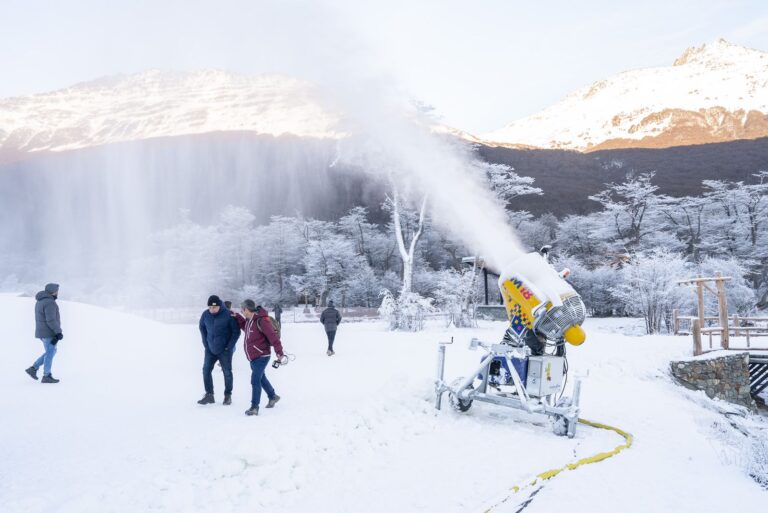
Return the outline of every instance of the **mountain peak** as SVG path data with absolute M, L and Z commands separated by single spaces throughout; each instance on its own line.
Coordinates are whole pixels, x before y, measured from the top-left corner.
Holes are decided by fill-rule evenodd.
M 337 115 L 325 108 L 318 90 L 308 82 L 276 74 L 248 75 L 214 69 L 182 72 L 153 69 L 136 73 L 107 76 L 48 93 L 0 99 L 0 154 L 65 150 L 149 138 L 229 131 L 246 131 L 276 136 L 285 134 L 313 138 L 337 138 Z
M 712 66 L 725 65 L 732 65 L 752 58 L 761 59 L 766 59 L 768 56 L 768 52 L 753 49 L 731 43 L 722 38 L 720 38 L 712 42 L 704 44 L 698 47 L 690 47 L 685 50 L 682 55 L 674 61 L 673 66 L 696 65 Z
M 664 147 L 766 137 L 768 131 L 768 52 L 748 48 L 719 39 L 701 46 L 689 48 L 670 66 L 636 69 L 612 76 L 575 91 L 559 102 L 538 113 L 516 121 L 498 130 L 482 136 L 487 141 L 504 144 L 521 144 L 546 148 L 573 149 L 583 151 L 624 147 Z

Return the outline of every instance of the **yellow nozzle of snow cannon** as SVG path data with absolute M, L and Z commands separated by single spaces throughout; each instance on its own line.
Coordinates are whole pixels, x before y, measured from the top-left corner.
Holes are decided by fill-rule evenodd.
M 564 337 L 565 341 L 575 346 L 581 345 L 586 339 L 586 335 L 583 329 L 578 325 L 573 325 L 568 328 L 564 333 Z

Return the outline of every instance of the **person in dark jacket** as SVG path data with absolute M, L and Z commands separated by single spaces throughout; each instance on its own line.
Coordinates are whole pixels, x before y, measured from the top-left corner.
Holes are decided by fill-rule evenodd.
M 265 375 L 265 371 L 270 359 L 272 346 L 278 358 L 282 360 L 284 356 L 283 348 L 280 339 L 269 318 L 267 310 L 261 306 L 257 306 L 253 300 L 247 299 L 241 305 L 242 315 L 236 315 L 237 322 L 244 333 L 244 349 L 252 371 L 251 381 L 252 389 L 251 407 L 244 414 L 251 416 L 258 415 L 262 388 L 267 393 L 268 399 L 267 408 L 273 408 L 280 398 Z
M 328 302 L 328 307 L 321 313 L 320 321 L 324 326 L 328 340 L 328 344 L 327 355 L 330 356 L 334 355 L 333 345 L 335 338 L 337 329 L 342 319 L 341 314 L 335 309 L 333 300 Z
M 60 380 L 54 378 L 51 373 L 52 362 L 57 350 L 57 343 L 64 338 L 61 327 L 59 308 L 56 302 L 59 290 L 59 285 L 55 283 L 50 283 L 45 286 L 44 290 L 37 293 L 35 308 L 35 337 L 42 341 L 45 352 L 26 371 L 33 379 L 37 380 L 37 370 L 43 365 L 43 374 L 42 383 L 58 383 Z
M 199 327 L 205 352 L 203 371 L 203 378 L 205 390 L 205 395 L 197 402 L 203 405 L 215 403 L 212 374 L 213 367 L 218 360 L 221 364 L 225 385 L 223 405 L 230 405 L 233 386 L 232 357 L 238 339 L 240 335 L 240 330 L 236 320 L 224 306 L 218 296 L 212 294 L 207 301 L 208 309 L 200 316 Z
M 274 316 L 275 320 L 279 323 L 281 323 L 281 315 L 283 310 L 280 303 L 277 303 L 274 308 L 273 311 Z

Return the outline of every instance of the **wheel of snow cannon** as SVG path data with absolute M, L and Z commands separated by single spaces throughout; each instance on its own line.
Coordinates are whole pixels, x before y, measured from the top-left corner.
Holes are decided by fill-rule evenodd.
M 568 433 L 569 424 L 569 420 L 565 416 L 561 415 L 555 415 L 553 422 L 553 431 L 556 435 L 561 436 L 566 436 Z
M 473 401 L 465 399 L 460 399 L 458 395 L 451 390 L 449 393 L 449 401 L 453 409 L 460 412 L 467 412 L 471 408 Z M 451 384 L 452 389 L 457 387 L 464 381 L 465 377 L 459 377 L 454 380 Z M 473 389 L 472 384 L 467 388 Z

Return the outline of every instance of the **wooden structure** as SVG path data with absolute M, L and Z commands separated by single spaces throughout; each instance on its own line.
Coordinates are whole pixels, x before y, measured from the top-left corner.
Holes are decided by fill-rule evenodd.
M 740 317 L 736 314 L 729 318 L 724 284 L 732 278 L 724 277 L 718 272 L 715 277 L 707 278 L 698 277 L 693 279 L 678 281 L 682 285 L 695 285 L 697 294 L 697 316 L 680 316 L 677 310 L 673 311 L 673 327 L 675 334 L 681 333 L 681 321 L 690 321 L 690 333 L 693 339 L 693 351 L 695 356 L 717 349 L 749 351 L 750 394 L 755 398 L 768 387 L 768 354 L 761 352 L 753 352 L 751 339 L 755 337 L 768 336 L 768 325 L 758 326 L 760 322 L 768 322 L 768 317 Z M 704 296 L 705 291 L 717 295 L 717 316 L 706 316 Z M 746 337 L 746 348 L 740 347 L 733 347 L 731 337 Z M 713 348 L 713 336 L 720 336 L 720 348 Z M 708 336 L 708 350 L 703 348 L 702 339 L 704 335 Z M 711 322 L 717 325 L 707 325 Z M 732 325 L 728 324 L 732 319 Z
M 747 350 L 752 349 L 752 339 L 759 337 L 768 337 L 768 325 L 759 327 L 759 323 L 768 323 L 768 317 L 741 317 L 736 314 L 729 316 L 724 284 L 732 278 L 722 276 L 719 272 L 713 277 L 706 278 L 698 277 L 693 279 L 677 281 L 682 285 L 695 285 L 697 295 L 697 316 L 680 316 L 678 310 L 673 310 L 673 333 L 678 334 L 692 334 L 694 346 L 694 355 L 698 355 L 711 350 L 724 349 Z M 705 316 L 705 292 L 711 293 L 717 297 L 717 316 Z M 732 337 L 744 337 L 746 341 L 746 347 L 732 347 Z M 720 337 L 720 348 L 713 347 L 713 337 Z M 690 322 L 690 331 L 682 331 L 682 322 Z M 705 335 L 708 339 L 708 350 L 703 348 L 702 339 Z
M 746 341 L 746 348 L 751 349 L 754 338 L 768 337 L 768 326 L 759 326 L 758 324 L 763 323 L 768 324 L 768 317 L 760 317 L 740 316 L 734 313 L 730 318 L 730 323 L 728 327 L 729 335 L 729 347 L 731 344 L 731 338 L 738 337 L 744 337 Z M 710 349 L 712 348 L 712 337 L 713 333 L 719 333 L 719 328 L 710 329 L 708 325 L 719 321 L 719 317 L 709 316 L 704 316 L 704 323 L 696 316 L 687 316 L 681 315 L 677 309 L 673 311 L 673 333 L 676 335 L 692 335 L 695 323 L 700 331 L 702 326 L 705 328 L 703 333 L 708 336 Z
M 730 340 L 728 324 L 729 319 L 728 314 L 727 301 L 725 293 L 725 282 L 731 280 L 731 277 L 723 277 L 719 271 L 715 276 L 707 278 L 699 277 L 693 279 L 677 281 L 681 285 L 692 285 L 696 286 L 697 299 L 697 311 L 698 315 L 692 327 L 692 332 L 694 340 L 694 355 L 702 354 L 701 345 L 701 334 L 705 333 L 710 335 L 710 350 L 711 348 L 711 333 L 720 333 L 721 349 L 729 349 L 729 340 Z M 718 314 L 716 318 L 719 322 L 719 326 L 715 327 L 706 327 L 704 292 L 707 291 L 717 296 L 718 302 Z M 714 290 L 710 285 L 714 284 Z

